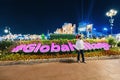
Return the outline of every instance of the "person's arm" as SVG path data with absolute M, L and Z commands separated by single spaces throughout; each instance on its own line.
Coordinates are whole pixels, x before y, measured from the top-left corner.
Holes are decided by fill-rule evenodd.
M 85 49 L 84 41 L 82 39 L 83 49 Z
M 75 45 L 76 50 L 79 51 L 78 40 Z

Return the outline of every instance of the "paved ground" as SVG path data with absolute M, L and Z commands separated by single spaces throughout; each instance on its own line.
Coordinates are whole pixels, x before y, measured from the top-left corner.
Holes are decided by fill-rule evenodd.
M 86 62 L 88 63 L 77 63 L 73 62 L 69 63 L 65 62 L 47 63 L 36 64 L 30 65 L 14 65 L 4 66 L 0 66 L 0 80 L 120 80 L 120 59 L 110 59 L 108 60 L 91 60 Z

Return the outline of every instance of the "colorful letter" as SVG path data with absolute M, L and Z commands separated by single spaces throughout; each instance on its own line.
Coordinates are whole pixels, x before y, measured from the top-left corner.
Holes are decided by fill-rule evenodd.
M 72 51 L 76 50 L 74 49 L 75 47 L 76 46 L 71 43 L 69 41 L 68 44 L 70 48 L 71 52 Z
M 59 52 L 60 50 L 60 46 L 59 45 L 55 45 L 53 42 L 51 45 L 51 52 Z
M 39 42 L 37 46 L 34 50 L 34 52 L 37 53 L 40 48 L 41 44 Z
M 50 46 L 48 45 L 43 45 L 42 47 L 41 45 L 40 52 L 45 53 L 49 51 L 50 50 Z
M 31 44 L 27 45 L 27 46 L 23 48 L 23 52 L 24 52 L 28 53 L 33 52 L 34 48 L 35 50 L 36 44 Z
M 11 51 L 13 52 L 18 52 L 23 49 L 26 45 L 20 45 L 18 46 Z
M 63 52 L 70 51 L 70 50 L 68 46 L 68 45 L 63 44 L 62 46 L 61 44 L 61 51 Z

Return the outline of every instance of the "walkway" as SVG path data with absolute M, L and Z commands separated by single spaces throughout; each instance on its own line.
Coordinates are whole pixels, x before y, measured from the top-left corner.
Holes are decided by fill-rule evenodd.
M 0 80 L 120 80 L 120 59 L 110 59 L 108 60 L 91 60 L 86 62 L 88 63 L 79 63 L 73 62 L 69 63 L 65 62 L 60 62 L 46 63 L 26 65 L 12 65 L 4 66 L 0 66 Z

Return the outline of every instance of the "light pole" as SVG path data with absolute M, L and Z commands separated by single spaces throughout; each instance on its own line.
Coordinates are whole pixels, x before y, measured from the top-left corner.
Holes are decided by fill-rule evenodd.
M 104 26 L 103 31 L 105 34 L 106 36 L 107 34 L 108 29 L 105 27 Z
M 11 34 L 10 27 L 6 27 L 4 30 L 5 33 L 7 34 Z
M 11 39 L 12 41 L 12 35 L 10 29 L 10 27 L 5 27 L 4 32 L 9 35 L 6 35 L 6 38 L 10 40 Z
M 112 9 L 110 10 L 105 14 L 109 17 L 110 17 L 109 22 L 110 22 L 111 30 L 111 36 L 112 34 L 113 25 L 114 21 L 113 16 L 115 16 L 117 14 L 117 10 Z

